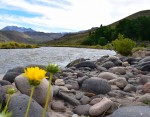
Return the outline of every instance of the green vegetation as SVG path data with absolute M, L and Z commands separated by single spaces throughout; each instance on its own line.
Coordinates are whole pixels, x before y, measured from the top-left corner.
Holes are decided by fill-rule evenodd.
M 132 49 L 135 47 L 136 43 L 136 42 L 128 38 L 124 38 L 124 36 L 120 34 L 119 34 L 117 39 L 113 41 L 112 40 L 113 48 L 113 49 L 120 53 L 121 54 L 126 56 L 127 55 L 131 54 Z
M 143 51 L 147 49 L 144 47 L 139 47 L 141 46 L 137 47 L 136 47 L 132 49 L 132 53 L 133 53 L 137 51 L 142 50 Z
M 11 49 L 24 48 L 36 48 L 39 46 L 29 44 L 25 44 L 14 42 L 1 42 L 0 44 L 0 48 L 3 49 Z

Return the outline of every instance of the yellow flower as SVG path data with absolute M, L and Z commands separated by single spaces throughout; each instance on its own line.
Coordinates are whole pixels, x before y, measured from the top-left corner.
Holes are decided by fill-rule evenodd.
M 23 71 L 26 73 L 23 73 L 23 76 L 27 78 L 29 81 L 30 85 L 35 85 L 33 86 L 39 85 L 43 78 L 46 78 L 45 73 L 46 75 L 46 71 L 42 69 L 41 69 L 38 67 L 31 67 L 27 68 Z

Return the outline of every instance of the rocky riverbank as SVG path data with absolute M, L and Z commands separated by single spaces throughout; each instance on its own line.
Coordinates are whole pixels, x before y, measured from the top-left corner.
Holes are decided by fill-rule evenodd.
M 96 61 L 86 60 L 84 58 L 74 61 L 67 65 L 67 67 L 61 69 L 60 73 L 55 74 L 53 78 L 53 90 L 51 93 L 51 100 L 47 114 L 47 117 L 78 117 L 83 115 L 86 117 L 150 117 L 150 55 L 148 51 L 142 55 L 139 53 L 133 56 L 135 57 L 113 56 L 104 56 Z M 2 80 L 0 80 L 0 103 L 5 105 L 7 96 L 6 91 L 8 87 L 13 87 L 17 89 L 17 93 L 12 96 L 10 102 L 8 106 L 8 110 L 12 112 L 13 117 L 23 117 L 25 113 L 30 93 L 30 87 L 26 78 L 21 75 L 23 72 L 25 67 L 18 67 L 7 71 L 7 72 L 4 76 L 0 76 Z M 40 85 L 36 88 L 33 97 L 34 101 L 32 101 L 31 106 L 29 113 L 29 117 L 41 117 L 41 113 L 45 102 L 48 85 L 48 80 L 44 79 Z M 44 69 L 45 66 L 38 65 L 39 67 Z

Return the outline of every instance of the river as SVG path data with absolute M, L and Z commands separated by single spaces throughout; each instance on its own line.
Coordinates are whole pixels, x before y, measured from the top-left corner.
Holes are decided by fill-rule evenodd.
M 83 58 L 88 59 L 95 60 L 105 55 L 114 55 L 116 54 L 114 51 L 108 50 L 93 49 L 81 48 L 62 47 L 61 47 L 40 47 L 42 48 L 28 49 L 0 49 L 0 74 L 4 74 L 9 69 L 11 69 L 18 66 L 24 66 L 32 64 L 48 65 L 46 64 L 51 63 L 55 63 L 62 67 L 64 67 L 70 62 L 74 60 L 79 58 Z

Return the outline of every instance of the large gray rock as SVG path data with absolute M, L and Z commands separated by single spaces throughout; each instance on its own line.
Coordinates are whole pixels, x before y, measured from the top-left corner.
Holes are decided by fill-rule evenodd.
M 150 117 L 150 107 L 148 106 L 130 106 L 128 107 L 122 107 L 118 109 L 114 112 L 113 113 L 110 117 Z
M 117 79 L 119 77 L 117 75 L 109 72 L 103 72 L 99 74 L 98 77 L 104 79 L 108 80 Z
M 149 56 L 147 57 L 146 57 L 139 61 L 139 63 L 147 62 L 150 61 L 150 56 Z
M 90 107 L 89 112 L 90 115 L 92 116 L 96 116 L 100 115 L 104 112 L 105 112 L 111 107 L 113 103 L 110 99 L 106 98 L 103 98 L 100 102 Z
M 150 82 L 150 76 L 146 75 L 140 75 L 139 82 L 139 83 L 143 85 L 148 82 Z
M 126 74 L 126 68 L 124 67 L 114 67 L 110 69 L 112 71 L 110 72 L 117 73 L 118 73 L 122 75 Z
M 66 67 L 71 67 L 76 65 L 81 62 L 86 61 L 86 59 L 82 58 L 78 58 L 80 59 L 77 59 L 69 63 Z
M 43 79 L 41 83 L 41 84 L 36 87 L 35 88 L 34 94 L 33 95 L 33 99 L 35 99 L 40 105 L 44 106 L 45 104 L 47 93 L 49 83 L 47 79 Z M 17 78 L 16 76 L 15 83 L 17 88 L 20 92 L 29 96 L 30 96 L 31 86 L 29 84 L 28 79 L 21 75 L 20 74 Z M 51 87 L 50 101 L 52 100 L 53 94 L 53 90 Z
M 13 83 L 15 79 L 19 74 L 20 76 L 20 73 L 16 72 L 8 72 L 4 75 L 3 80 L 10 81 L 8 82 Z
M 29 100 L 29 97 L 27 95 L 21 94 L 16 94 L 12 96 L 8 106 L 8 110 L 11 112 L 12 112 L 12 117 L 24 117 L 26 112 L 27 105 Z M 32 100 L 31 105 L 29 111 L 29 117 L 41 117 L 43 109 L 36 101 Z M 49 117 L 47 113 L 46 116 L 47 117 Z
M 150 94 L 148 93 L 146 94 L 145 94 L 139 97 L 136 101 L 137 101 L 141 102 L 146 103 L 150 102 Z
M 106 62 L 101 65 L 101 66 L 107 69 L 111 68 L 115 66 L 113 62 L 109 61 Z
M 89 110 L 91 106 L 88 104 L 84 105 L 80 105 L 76 107 L 75 108 L 73 111 L 74 113 L 80 115 L 81 116 L 82 115 L 86 116 L 89 115 Z
M 2 104 L 3 105 L 5 101 L 5 93 L 1 88 L 0 86 L 0 104 Z
M 22 74 L 20 73 L 24 73 L 24 71 L 25 67 L 19 66 L 12 69 L 10 69 L 6 72 L 8 73 L 9 72 L 16 72 Z
M 88 67 L 92 69 L 96 68 L 96 67 L 95 63 L 94 63 L 90 61 L 85 61 L 80 63 L 79 63 L 76 65 L 74 66 L 77 68 L 84 67 Z
M 91 92 L 97 94 L 105 94 L 111 90 L 111 87 L 106 80 L 98 78 L 92 77 L 94 78 L 90 78 L 85 80 L 84 81 L 82 84 L 82 88 L 84 91 Z

